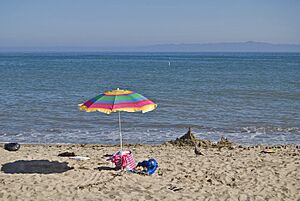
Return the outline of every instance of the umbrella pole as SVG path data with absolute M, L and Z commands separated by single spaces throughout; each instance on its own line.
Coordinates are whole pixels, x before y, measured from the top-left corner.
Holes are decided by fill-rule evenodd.
M 121 164 L 121 168 L 123 171 L 122 161 L 123 163 L 122 158 L 122 140 L 121 125 L 121 118 L 120 111 L 118 111 L 119 119 L 119 126 L 120 140 L 120 150 L 121 148 L 120 152 Z
M 122 153 L 122 139 L 121 126 L 121 118 L 120 111 L 118 112 L 119 114 L 119 126 L 120 140 L 120 147 Z

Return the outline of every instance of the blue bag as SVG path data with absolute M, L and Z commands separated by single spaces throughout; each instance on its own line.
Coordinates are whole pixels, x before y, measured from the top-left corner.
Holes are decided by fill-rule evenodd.
M 156 160 L 154 159 L 148 159 L 150 160 L 145 160 L 141 162 L 138 163 L 136 167 L 137 170 L 139 166 L 140 167 L 143 167 L 144 170 L 141 172 L 136 172 L 138 173 L 152 175 L 156 170 L 158 166 L 158 164 Z

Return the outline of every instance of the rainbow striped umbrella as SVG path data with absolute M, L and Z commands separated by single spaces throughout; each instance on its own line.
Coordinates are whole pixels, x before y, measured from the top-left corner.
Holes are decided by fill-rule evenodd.
M 121 152 L 122 150 L 122 143 L 121 122 L 121 118 L 120 111 L 132 112 L 136 112 L 140 111 L 144 113 L 154 110 L 158 105 L 141 95 L 132 91 L 126 90 L 122 90 L 118 89 L 106 92 L 105 92 L 79 105 L 80 109 L 88 112 L 92 112 L 97 111 L 109 114 L 113 112 L 119 112 L 119 122 L 120 140 Z

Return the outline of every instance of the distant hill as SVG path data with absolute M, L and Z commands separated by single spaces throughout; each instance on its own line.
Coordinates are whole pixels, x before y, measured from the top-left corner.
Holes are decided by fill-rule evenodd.
M 300 44 L 276 44 L 261 42 L 247 41 L 249 42 L 232 42 L 216 43 L 194 44 L 162 44 L 143 46 L 131 46 L 123 47 L 125 46 L 115 47 L 31 47 L 5 48 L 0 46 L 0 52 L 63 52 L 124 52 L 300 52 Z
M 300 52 L 300 45 L 296 44 L 276 44 L 261 42 L 257 42 L 250 41 L 246 42 L 239 42 L 217 43 L 194 44 L 162 44 L 140 47 L 135 50 L 142 51 L 156 51 L 161 52 L 159 51 L 166 52 Z

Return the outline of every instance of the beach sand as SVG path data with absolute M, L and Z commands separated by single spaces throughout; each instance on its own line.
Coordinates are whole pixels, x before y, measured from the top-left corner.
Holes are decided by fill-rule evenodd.
M 266 147 L 260 146 L 251 148 L 237 147 L 229 149 L 225 147 L 221 149 L 215 148 L 201 148 L 202 155 L 195 155 L 193 146 L 174 146 L 170 144 L 156 145 L 128 145 L 124 146 L 133 151 L 136 162 L 155 157 L 159 164 L 159 168 L 154 175 L 146 176 L 113 170 L 111 161 L 107 161 L 108 155 L 112 154 L 118 150 L 118 146 L 100 145 L 40 145 L 21 145 L 20 151 L 10 152 L 0 148 L 0 162 L 1 166 L 0 179 L 0 200 L 31 200 L 35 201 L 40 200 L 98 200 L 201 200 L 289 200 L 293 201 L 300 200 L 300 149 L 297 145 L 282 146 L 274 149 L 276 153 L 261 153 Z M 67 152 L 73 152 L 77 155 L 90 157 L 90 160 L 78 161 L 65 157 L 59 157 L 58 153 Z M 58 161 L 65 165 L 67 164 L 72 169 L 65 171 L 65 166 L 59 167 L 57 163 L 50 167 L 46 166 L 53 163 L 41 160 Z M 32 173 L 18 173 L 27 171 Z

